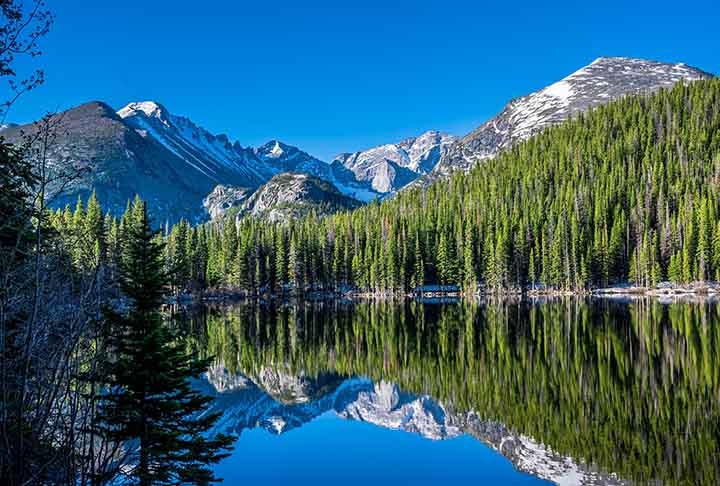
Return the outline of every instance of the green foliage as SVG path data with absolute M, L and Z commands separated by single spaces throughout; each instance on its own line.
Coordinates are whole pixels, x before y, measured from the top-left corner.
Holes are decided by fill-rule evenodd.
M 527 302 L 494 302 L 481 305 L 466 303 L 440 306 L 408 301 L 367 301 L 360 303 L 286 306 L 246 305 L 200 313 L 194 327 L 198 350 L 218 357 L 230 370 L 254 377 L 270 366 L 312 377 L 333 373 L 396 382 L 406 393 L 427 394 L 443 404 L 461 428 L 466 412 L 492 424 L 497 420 L 515 433 L 530 436 L 561 454 L 584 460 L 591 467 L 640 484 L 717 484 L 720 479 L 720 402 L 720 372 L 715 358 L 720 350 L 720 307 L 713 304 L 661 304 L 651 300 L 638 300 L 630 304 L 570 299 L 550 301 L 539 305 Z
M 96 397 L 99 403 L 96 431 L 106 439 L 123 444 L 133 452 L 130 476 L 131 483 L 140 485 L 209 484 L 217 481 L 208 465 L 216 463 L 223 458 L 232 438 L 224 435 L 208 438 L 203 435 L 218 420 L 218 414 L 202 414 L 211 399 L 192 389 L 189 379 L 198 376 L 207 369 L 209 362 L 187 353 L 182 340 L 176 332 L 164 324 L 159 309 L 167 281 L 164 271 L 163 249 L 150 225 L 144 203 L 136 199 L 126 221 L 120 269 L 120 289 L 131 305 L 128 313 L 106 310 L 107 357 L 101 366 L 101 383 L 107 382 L 106 389 Z
M 320 219 L 312 215 L 285 225 L 264 223 L 249 218 L 206 226 L 210 238 L 223 242 L 210 247 L 207 264 L 213 285 L 235 285 L 250 291 L 273 276 L 286 279 L 298 288 L 331 288 L 345 282 L 365 289 L 408 289 L 424 283 L 470 286 L 479 280 L 491 289 L 540 285 L 572 290 L 633 280 L 640 285 L 654 285 L 665 277 L 677 282 L 711 279 L 720 275 L 720 238 L 716 220 L 720 204 L 720 80 L 683 84 L 648 97 L 632 96 L 598 108 L 543 133 L 466 173 L 436 182 L 428 188 L 408 190 L 389 200 Z M 250 251 L 240 271 L 255 275 L 246 279 L 228 270 L 227 263 L 237 252 L 239 240 Z
M 183 220 L 169 232 L 167 266 L 175 289 L 230 286 L 252 293 L 289 284 L 298 290 L 335 288 L 347 284 L 366 290 L 407 290 L 422 284 L 455 284 L 469 289 L 482 282 L 490 290 L 536 286 L 575 290 L 630 281 L 648 287 L 666 278 L 679 283 L 718 278 L 720 271 L 720 231 L 717 219 L 720 203 L 720 80 L 707 80 L 663 90 L 651 96 L 632 96 L 600 107 L 541 134 L 470 170 L 436 182 L 425 189 L 410 189 L 385 202 L 373 202 L 361 208 L 320 218 L 314 213 L 286 224 L 264 222 L 255 218 L 229 219 L 191 228 Z M 77 226 L 58 214 L 55 220 L 63 226 Z M 202 241 L 200 252 L 186 241 Z

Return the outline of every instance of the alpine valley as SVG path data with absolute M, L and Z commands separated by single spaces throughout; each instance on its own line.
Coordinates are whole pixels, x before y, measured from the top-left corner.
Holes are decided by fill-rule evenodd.
M 713 34 L 720 5 L 659 7 L 655 1 L 570 8 L 533 2 L 454 5 L 417 2 L 252 2 L 0 0 L 0 85 L 9 88 L 0 101 L 0 486 L 207 486 L 213 484 L 344 486 L 505 484 L 528 486 L 720 485 L 720 57 L 720 40 Z M 602 56 L 618 51 L 646 58 Z
M 133 102 L 117 111 L 101 101 L 93 101 L 58 114 L 52 118 L 56 131 L 49 153 L 50 166 L 81 169 L 83 176 L 63 185 L 61 193 L 50 201 L 58 209 L 73 203 L 80 197 L 84 200 L 94 191 L 106 210 L 118 216 L 136 194 L 148 203 L 148 208 L 157 221 L 173 223 L 184 217 L 193 223 L 220 217 L 230 210 L 246 215 L 281 221 L 298 217 L 311 211 L 321 214 L 350 209 L 367 202 L 392 195 L 410 185 L 425 184 L 458 170 L 467 170 L 541 131 L 597 106 L 633 93 L 650 93 L 679 83 L 711 78 L 711 74 L 683 64 L 674 64 L 619 57 L 601 58 L 550 86 L 510 101 L 500 113 L 461 138 L 434 129 L 398 142 L 337 155 L 331 162 L 322 161 L 296 147 L 274 139 L 259 147 L 244 146 L 224 134 L 213 134 L 189 118 L 173 114 L 161 104 L 153 101 Z M 0 132 L 9 142 L 16 142 L 38 130 L 36 123 L 21 126 L 9 125 Z M 61 188 L 50 186 L 50 192 Z

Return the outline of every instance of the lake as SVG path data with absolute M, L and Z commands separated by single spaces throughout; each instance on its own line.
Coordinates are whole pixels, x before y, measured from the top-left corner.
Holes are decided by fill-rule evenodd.
M 663 303 L 650 299 L 625 300 L 564 299 L 539 301 L 455 302 L 379 301 L 264 304 L 255 302 L 174 312 L 175 321 L 191 338 L 192 345 L 204 356 L 214 356 L 216 363 L 196 385 L 215 398 L 211 410 L 223 413 L 215 429 L 239 436 L 232 454 L 216 467 L 225 484 L 623 484 L 627 483 L 716 484 L 720 481 L 720 307 L 714 303 Z

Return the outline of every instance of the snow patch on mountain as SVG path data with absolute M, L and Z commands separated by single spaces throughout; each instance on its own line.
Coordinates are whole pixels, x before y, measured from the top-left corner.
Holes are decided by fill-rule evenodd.
M 443 155 L 431 173 L 428 181 L 456 170 L 466 170 L 482 160 L 492 157 L 516 143 L 527 139 L 549 126 L 560 123 L 581 112 L 616 99 L 635 93 L 648 94 L 663 88 L 670 88 L 678 82 L 689 82 L 712 77 L 712 75 L 681 63 L 675 64 L 621 57 L 602 57 L 557 82 L 528 95 L 514 99 L 497 115 L 464 137 Z
M 457 139 L 453 136 L 437 131 L 427 131 L 419 136 L 406 139 L 396 144 L 384 144 L 361 152 L 339 154 L 334 160 L 353 172 L 357 179 L 369 182 L 374 190 L 383 194 L 394 192 L 408 184 L 418 177 L 431 171 L 446 149 Z
M 118 115 L 122 118 L 126 118 L 135 115 L 139 112 L 143 113 L 148 117 L 160 119 L 164 123 L 169 123 L 169 112 L 159 103 L 152 101 L 146 101 L 142 102 L 132 102 L 117 112 Z
M 272 149 L 268 154 L 270 156 L 274 158 L 278 158 L 284 154 L 284 150 L 281 148 L 280 143 L 276 141 L 275 144 Z

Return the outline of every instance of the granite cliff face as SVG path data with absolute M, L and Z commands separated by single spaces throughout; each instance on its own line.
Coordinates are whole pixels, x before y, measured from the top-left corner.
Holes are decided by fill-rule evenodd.
M 273 222 L 284 222 L 301 217 L 313 211 L 318 215 L 323 215 L 355 208 L 360 205 L 359 201 L 340 193 L 335 186 L 314 176 L 302 173 L 283 173 L 276 176 L 253 192 L 251 196 L 244 200 L 238 208 L 238 218 L 247 217 L 261 218 Z
M 455 137 L 436 131 L 428 131 L 417 137 L 412 137 L 395 144 L 388 144 L 379 146 L 363 151 L 352 153 L 344 153 L 335 157 L 334 162 L 339 163 L 354 173 L 358 180 L 369 182 L 374 190 L 382 194 L 392 193 L 402 188 L 422 175 L 429 173 L 435 166 L 451 144 L 457 141 Z
M 238 208 L 252 193 L 253 189 L 233 186 L 228 186 L 221 184 L 215 187 L 203 200 L 203 206 L 211 219 L 217 219 L 223 217 L 227 212 L 233 208 Z

